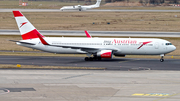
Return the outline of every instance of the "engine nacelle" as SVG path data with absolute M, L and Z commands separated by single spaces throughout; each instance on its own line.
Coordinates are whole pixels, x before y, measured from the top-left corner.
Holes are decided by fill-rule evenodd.
M 99 52 L 97 52 L 97 57 L 106 58 L 112 58 L 113 57 L 112 50 L 102 50 Z
M 118 57 L 125 57 L 127 55 L 115 52 L 114 55 Z
M 116 55 L 114 56 L 121 57 L 125 57 L 127 55 Z

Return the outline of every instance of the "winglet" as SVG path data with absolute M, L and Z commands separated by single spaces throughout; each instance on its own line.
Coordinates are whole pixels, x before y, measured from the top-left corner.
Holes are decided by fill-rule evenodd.
M 85 30 L 85 31 L 87 38 L 92 38 L 90 34 Z
M 99 7 L 101 2 L 101 0 L 97 0 L 96 4 L 94 5 L 97 7 Z
M 49 45 L 43 38 L 40 34 L 37 34 L 37 35 L 41 41 L 41 43 L 45 45 Z

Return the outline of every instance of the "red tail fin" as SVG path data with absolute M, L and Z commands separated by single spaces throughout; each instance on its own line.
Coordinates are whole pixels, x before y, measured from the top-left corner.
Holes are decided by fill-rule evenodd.
M 18 27 L 22 36 L 22 39 L 25 40 L 29 39 L 38 38 L 37 34 L 42 35 L 40 36 L 45 37 L 38 32 L 38 31 L 26 18 L 20 11 L 13 11 L 14 16 L 16 20 Z

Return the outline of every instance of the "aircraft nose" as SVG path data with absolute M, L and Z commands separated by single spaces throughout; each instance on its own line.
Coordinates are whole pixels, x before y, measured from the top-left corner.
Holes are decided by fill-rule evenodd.
M 172 46 L 172 49 L 173 51 L 177 49 L 176 48 L 173 44 Z

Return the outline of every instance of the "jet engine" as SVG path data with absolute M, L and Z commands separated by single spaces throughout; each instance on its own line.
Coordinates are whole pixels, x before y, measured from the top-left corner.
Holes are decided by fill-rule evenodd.
M 121 57 L 125 57 L 126 55 L 125 54 L 121 54 L 121 53 L 116 52 L 115 51 L 114 56 Z
M 102 50 L 99 52 L 97 52 L 97 57 L 106 58 L 112 58 L 113 57 L 112 50 Z

